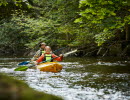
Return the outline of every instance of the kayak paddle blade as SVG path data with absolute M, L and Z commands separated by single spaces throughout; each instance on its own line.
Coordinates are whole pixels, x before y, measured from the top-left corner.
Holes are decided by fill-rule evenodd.
M 15 69 L 13 70 L 16 71 L 25 71 L 30 67 L 26 66 L 21 66 Z
M 20 66 L 17 68 L 13 70 L 15 71 L 26 71 L 28 68 L 36 66 L 33 64 L 28 64 L 28 66 Z
M 66 57 L 71 54 L 75 53 L 79 50 L 76 49 L 76 50 L 71 51 L 64 54 L 64 57 Z
M 25 61 L 18 64 L 19 65 L 26 65 L 30 63 L 30 61 Z

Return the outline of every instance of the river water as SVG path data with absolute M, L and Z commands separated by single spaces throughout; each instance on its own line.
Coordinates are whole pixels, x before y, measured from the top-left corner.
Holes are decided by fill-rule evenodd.
M 128 61 L 121 59 L 112 57 L 106 58 L 87 58 L 69 57 L 64 59 L 63 62 L 58 62 L 63 65 L 63 67 L 62 71 L 58 73 L 44 72 L 34 69 L 29 69 L 26 71 L 14 71 L 14 70 L 19 62 L 26 61 L 30 59 L 31 58 L 19 57 L 20 58 L 14 57 L 1 57 L 0 60 L 0 72 L 5 73 L 6 73 L 10 76 L 14 76 L 17 79 L 25 81 L 30 87 L 35 89 L 36 90 L 41 91 L 58 96 L 62 97 L 65 100 L 130 100 L 130 61 Z

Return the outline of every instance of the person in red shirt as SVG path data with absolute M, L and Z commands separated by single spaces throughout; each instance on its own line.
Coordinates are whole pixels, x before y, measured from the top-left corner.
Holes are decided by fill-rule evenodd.
M 58 61 L 62 61 L 63 57 L 63 55 L 61 54 L 58 56 L 52 53 L 52 51 L 50 47 L 48 46 L 46 46 L 45 49 L 45 53 L 40 56 L 36 61 L 35 64 L 37 64 L 44 61 L 51 62 L 56 61 L 54 60 Z

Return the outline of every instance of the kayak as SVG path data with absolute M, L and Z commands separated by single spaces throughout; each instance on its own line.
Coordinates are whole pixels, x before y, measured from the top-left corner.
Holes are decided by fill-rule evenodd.
M 56 72 L 54 73 L 59 72 L 62 70 L 62 65 L 56 62 L 44 62 L 46 63 L 42 63 L 36 66 L 38 70 L 39 69 L 40 71 L 49 72 Z

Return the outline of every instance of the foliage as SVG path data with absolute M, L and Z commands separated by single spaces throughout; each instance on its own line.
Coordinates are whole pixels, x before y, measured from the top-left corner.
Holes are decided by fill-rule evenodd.
M 12 16 L 5 19 L 1 20 L 1 24 L 0 28 L 1 36 L 3 35 L 5 37 L 1 37 L 2 41 L 0 44 L 2 47 L 6 47 L 9 42 L 12 42 L 12 46 L 9 47 L 14 50 L 14 51 L 23 47 L 25 47 L 34 48 L 39 42 L 43 41 L 52 46 L 59 46 L 68 45 L 68 43 L 73 44 L 78 40 L 74 39 L 76 38 L 79 32 L 77 28 L 77 27 L 79 27 L 72 23 L 75 19 L 78 8 L 78 0 L 71 1 L 63 0 L 51 0 L 47 1 L 47 0 L 41 2 L 40 0 L 28 0 L 28 1 L 32 6 L 29 11 L 23 13 L 23 7 L 22 5 L 21 10 L 13 10 L 13 13 L 11 10 Z M 7 35 L 8 33 L 8 37 L 6 37 Z M 21 13 L 16 13 L 19 12 Z M 19 37 L 19 42 L 18 40 Z
M 74 21 L 76 22 L 80 22 L 82 26 L 86 26 L 88 28 L 93 28 L 92 33 L 96 34 L 94 35 L 97 43 L 100 45 L 107 41 L 111 38 L 114 37 L 114 33 L 116 29 L 121 29 L 119 30 L 123 31 L 126 24 L 130 24 L 130 15 L 129 17 L 130 11 L 130 4 L 129 0 L 114 0 L 116 1 L 110 0 L 80 0 L 79 9 L 80 7 L 80 16 L 82 16 Z
M 7 20 L 2 20 L 1 23 L 0 28 L 1 26 L 0 31 L 0 40 L 3 42 L 0 42 L 1 47 L 7 47 L 13 50 L 13 51 L 17 51 L 17 50 L 28 46 L 28 43 L 30 43 L 29 47 L 34 47 L 34 45 L 38 43 L 40 41 L 42 41 L 48 37 L 50 36 L 44 37 L 49 33 L 47 32 L 53 30 L 50 28 L 54 26 L 51 25 L 51 22 L 46 22 L 42 20 L 38 19 L 31 18 L 23 15 L 18 16 L 18 14 L 14 14 L 11 19 Z
M 110 0 L 79 0 L 71 0 L 73 1 L 65 0 L 22 0 L 12 0 L 12 2 L 7 2 L 7 0 L 3 0 L 3 2 L 0 2 L 0 8 L 4 7 L 5 11 L 5 13 L 1 12 L 0 14 L 2 15 L 0 22 L 1 23 L 0 27 L 0 46 L 2 46 L 2 49 L 7 48 L 9 48 L 14 51 L 25 47 L 26 48 L 34 48 L 39 42 L 43 41 L 47 43 L 49 45 L 53 47 L 58 47 L 67 45 L 76 47 L 79 46 L 85 47 L 89 44 L 95 44 L 95 41 L 99 46 L 107 42 L 113 41 L 117 34 L 118 35 L 128 37 L 128 35 L 126 36 L 123 34 L 130 33 L 126 29 L 130 23 L 130 4 L 129 0 L 114 0 L 116 1 Z M 9 42 L 13 43 L 9 46 L 8 47 Z M 117 30 L 120 30 L 120 33 L 117 33 Z M 21 4 L 21 6 L 16 4 Z
M 27 43 L 28 36 L 27 38 L 26 33 L 25 35 L 22 31 L 24 28 L 25 27 L 20 24 L 22 21 L 23 20 L 18 20 L 21 18 L 17 18 L 15 17 L 10 20 L 6 20 L 6 19 L 1 20 L 0 31 L 0 41 L 1 39 L 0 45 L 1 47 L 8 51 L 8 49 L 12 50 L 13 51 L 17 51 L 21 49 L 23 49 L 21 50 L 25 49 L 23 45 L 25 44 L 26 41 Z
M 27 0 L 1 0 L 0 2 L 0 6 L 2 6 L 2 5 L 6 6 L 11 2 L 15 4 L 17 6 L 22 6 L 21 3 L 23 2 L 27 2 Z

